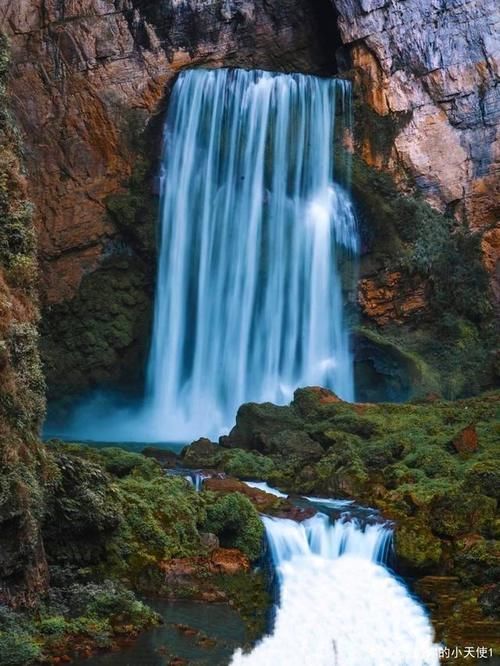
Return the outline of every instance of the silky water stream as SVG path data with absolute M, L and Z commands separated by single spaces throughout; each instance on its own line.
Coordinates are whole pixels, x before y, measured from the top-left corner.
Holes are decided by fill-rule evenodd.
M 109 395 L 99 395 L 85 402 L 62 428 L 49 428 L 53 434 L 79 440 L 157 442 L 190 441 L 202 435 L 216 438 L 231 428 L 239 405 L 250 401 L 286 404 L 298 386 L 315 385 L 329 387 L 346 400 L 354 400 L 353 366 L 345 314 L 341 262 L 353 266 L 359 243 L 349 184 L 349 156 L 335 162 L 335 146 L 340 146 L 351 126 L 351 89 L 348 81 L 295 74 L 221 69 L 184 71 L 178 76 L 169 103 L 160 176 L 161 186 L 158 269 L 153 326 L 143 404 L 120 408 Z

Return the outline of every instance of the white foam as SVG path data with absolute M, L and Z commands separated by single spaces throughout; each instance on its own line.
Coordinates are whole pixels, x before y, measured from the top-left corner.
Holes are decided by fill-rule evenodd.
M 265 482 L 261 482 L 245 481 L 244 483 L 249 487 L 258 489 L 263 491 L 274 496 L 282 498 L 287 498 L 288 496 L 287 494 L 280 491 L 270 486 Z
M 246 656 L 240 649 L 233 655 L 232 666 L 438 666 L 438 650 L 428 618 L 421 605 L 412 598 L 403 584 L 393 577 L 377 560 L 383 559 L 391 531 L 380 525 L 368 526 L 364 531 L 355 524 L 338 521 L 331 526 L 326 516 L 320 514 L 301 524 L 288 520 L 264 519 L 280 582 L 280 602 L 272 635 L 265 638 Z

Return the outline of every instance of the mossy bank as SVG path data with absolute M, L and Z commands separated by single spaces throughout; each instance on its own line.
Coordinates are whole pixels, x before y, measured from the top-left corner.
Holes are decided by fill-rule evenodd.
M 251 564 L 260 557 L 263 547 L 263 527 L 256 509 L 247 497 L 238 493 L 196 492 L 184 477 L 168 476 L 155 460 L 117 448 L 93 448 L 54 441 L 47 446 L 45 500 L 41 532 L 47 560 L 51 588 L 39 598 L 36 608 L 15 613 L 0 605 L 0 664 L 19 666 L 88 654 L 96 650 L 113 648 L 135 637 L 137 633 L 160 622 L 160 618 L 134 595 L 138 593 L 172 599 L 189 599 L 230 603 L 239 610 L 247 628 L 247 642 L 253 641 L 264 632 L 269 599 L 262 573 L 254 572 Z

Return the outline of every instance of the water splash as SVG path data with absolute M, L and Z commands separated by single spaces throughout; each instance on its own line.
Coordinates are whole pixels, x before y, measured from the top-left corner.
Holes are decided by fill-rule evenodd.
M 272 634 L 266 637 L 248 655 L 239 650 L 233 655 L 232 666 L 303 666 L 307 664 L 313 666 L 438 666 L 438 648 L 434 643 L 431 625 L 423 609 L 408 593 L 404 585 L 394 578 L 384 566 L 392 534 L 390 529 L 380 524 L 366 525 L 363 529 L 357 522 L 338 520 L 332 524 L 324 514 L 319 514 L 301 524 L 287 519 L 264 518 L 272 556 L 280 582 L 280 601 Z

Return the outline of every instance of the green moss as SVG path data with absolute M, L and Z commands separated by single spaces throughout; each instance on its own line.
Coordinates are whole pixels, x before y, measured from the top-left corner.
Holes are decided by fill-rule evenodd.
M 204 518 L 203 506 L 195 492 L 184 479 L 178 478 L 161 477 L 151 480 L 130 476 L 121 480 L 116 489 L 123 512 L 124 519 L 113 539 L 107 545 L 108 564 L 104 566 L 115 575 L 128 578 L 133 584 L 141 586 L 140 578 L 148 574 L 148 569 L 155 570 L 162 561 L 175 557 L 184 557 L 198 554 L 202 551 L 197 526 Z
M 218 446 L 207 439 L 201 438 L 184 449 L 182 453 L 183 459 L 183 463 L 188 467 L 195 468 L 197 467 L 209 469 L 216 469 L 221 463 L 225 452 Z
M 140 379 L 147 349 L 151 316 L 151 291 L 152 277 L 142 260 L 136 257 L 121 256 L 107 259 L 98 270 L 84 277 L 77 295 L 72 300 L 47 307 L 43 315 L 41 348 L 49 389 L 49 398 L 53 399 L 70 396 L 93 387 L 120 383 L 124 386 L 136 385 Z
M 65 654 L 76 657 L 81 650 L 85 655 L 89 648 L 111 648 L 121 636 L 131 637 L 139 632 L 160 622 L 159 616 L 147 606 L 137 599 L 133 593 L 114 582 L 105 581 L 100 584 L 74 584 L 66 588 L 53 588 L 48 596 L 42 598 L 37 612 L 14 613 L 0 606 L 0 663 L 13 666 L 27 666 L 33 663 L 46 663 Z
M 251 572 L 239 572 L 233 575 L 219 575 L 215 577 L 214 583 L 225 592 L 232 606 L 237 609 L 245 624 L 246 630 L 246 643 L 254 643 L 264 635 L 267 628 L 268 617 L 271 600 L 266 579 L 261 571 L 253 571 Z
M 202 501 L 185 479 L 165 476 L 158 462 L 139 455 L 114 448 L 97 449 L 52 441 L 49 448 L 55 467 L 50 486 L 43 533 L 50 564 L 89 565 L 96 575 L 120 578 L 139 588 L 149 589 L 151 575 L 158 581 L 160 563 L 169 558 L 198 554 L 202 552 L 197 526 L 205 517 Z
M 402 316 L 401 322 L 379 326 L 365 317 L 363 321 L 363 335 L 372 336 L 372 344 L 384 350 L 384 341 L 398 350 L 404 371 L 414 369 L 416 374 L 408 383 L 417 395 L 426 389 L 451 398 L 472 395 L 492 386 L 496 375 L 494 358 L 495 334 L 488 275 L 483 264 L 480 233 L 471 232 L 465 223 L 458 222 L 454 217 L 435 210 L 418 195 L 410 196 L 401 194 L 389 175 L 368 166 L 361 158 L 353 156 L 353 192 L 358 206 L 363 243 L 368 248 L 361 260 L 361 275 L 372 277 L 382 288 L 385 275 L 399 273 L 399 292 L 411 294 L 417 287 L 424 290 L 426 311 Z M 385 373 L 391 376 L 390 367 Z
M 256 510 L 248 498 L 237 492 L 217 497 L 214 501 L 212 493 L 205 493 L 206 509 L 206 519 L 202 525 L 203 531 L 214 533 L 218 536 L 222 546 L 241 549 L 252 561 L 256 559 L 261 555 L 264 530 L 262 523 Z
M 458 552 L 456 558 L 456 571 L 463 582 L 468 584 L 475 583 L 493 583 L 499 580 L 500 572 L 500 549 L 498 541 L 482 539 L 477 539 L 471 542 L 465 540 L 458 543 Z
M 274 464 L 272 460 L 262 455 L 252 452 L 239 449 L 234 449 L 224 455 L 224 468 L 227 473 L 241 479 L 251 479 L 266 480 L 274 468 Z
M 500 470 L 496 461 L 492 460 L 483 460 L 473 464 L 467 471 L 465 478 L 465 484 L 471 491 L 476 493 L 480 492 L 486 495 L 500 500 Z
M 40 648 L 31 635 L 21 631 L 13 630 L 8 633 L 0 632 L 0 663 L 4 666 L 27 666 L 34 663 L 40 657 L 41 653 Z
M 402 398 L 407 399 L 411 396 L 423 396 L 441 391 L 441 379 L 438 371 L 425 360 L 425 354 L 420 355 L 418 346 L 414 350 L 407 340 L 407 336 L 393 337 L 390 331 L 395 329 L 375 330 L 366 325 L 355 327 L 356 343 L 358 347 L 369 347 L 369 355 L 377 373 L 384 377 L 386 383 L 392 384 L 387 392 L 397 401 Z M 358 385 L 364 382 L 365 378 L 361 376 Z M 362 372 L 367 372 L 364 367 Z
M 442 552 L 442 547 L 439 538 L 434 536 L 429 528 L 416 520 L 410 519 L 398 528 L 395 535 L 395 551 L 399 561 L 402 566 L 413 571 L 425 571 L 437 566 L 440 560 Z
M 447 490 L 446 494 L 436 498 L 432 504 L 429 523 L 435 534 L 453 537 L 472 532 L 480 533 L 484 531 L 487 533 L 493 522 L 496 514 L 496 501 L 492 498 L 479 494 L 464 494 L 462 487 L 455 490 Z

